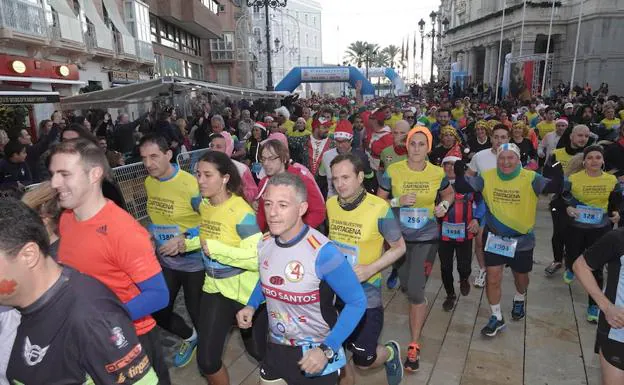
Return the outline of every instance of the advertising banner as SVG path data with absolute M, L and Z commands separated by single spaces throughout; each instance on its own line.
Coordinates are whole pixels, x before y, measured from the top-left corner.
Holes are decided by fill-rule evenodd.
M 340 82 L 349 80 L 349 68 L 343 67 L 336 67 L 324 68 L 318 67 L 320 68 L 301 68 L 301 82 L 313 82 L 317 81 L 332 82 Z

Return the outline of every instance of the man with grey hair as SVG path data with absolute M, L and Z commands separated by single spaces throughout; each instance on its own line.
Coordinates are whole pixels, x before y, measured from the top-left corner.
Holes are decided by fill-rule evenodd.
M 226 148 L 225 153 L 230 157 L 232 156 L 234 148 L 234 141 L 231 135 L 225 128 L 225 123 L 224 118 L 220 115 L 214 115 L 211 119 L 211 125 L 212 131 L 211 136 L 214 134 L 220 134 L 225 138 L 226 142 Z
M 307 195 L 304 183 L 298 176 L 283 172 L 272 177 L 263 196 L 271 236 L 265 236 L 258 246 L 258 256 L 260 279 L 246 306 L 236 315 L 240 329 L 251 328 L 253 315 L 260 304 L 265 301 L 270 314 L 282 314 L 280 318 L 269 318 L 270 339 L 260 373 L 262 384 L 295 384 L 300 383 L 326 385 L 337 383 L 339 370 L 347 363 L 342 345 L 358 324 L 366 308 L 366 296 L 353 270 L 340 250 L 324 235 L 304 224 L 303 217 L 308 208 Z M 332 290 L 346 304 L 340 316 L 336 319 Z M 306 322 L 300 322 L 303 316 Z
M 251 135 L 252 128 L 254 123 L 251 117 L 250 111 L 247 109 L 241 110 L 241 119 L 238 124 L 237 131 L 238 138 L 242 141 L 246 141 Z

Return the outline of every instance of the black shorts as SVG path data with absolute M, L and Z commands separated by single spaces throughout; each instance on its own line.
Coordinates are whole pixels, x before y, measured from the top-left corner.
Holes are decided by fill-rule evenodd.
M 301 347 L 289 346 L 277 344 L 269 342 L 267 345 L 266 354 L 260 368 L 260 375 L 263 381 L 268 382 L 282 380 L 291 385 L 309 384 L 310 385 L 336 385 L 338 381 L 339 372 L 335 372 L 328 375 L 316 377 L 306 377 L 299 367 L 298 363 L 301 359 L 303 355 Z
M 382 307 L 367 309 L 353 333 L 348 338 L 346 342 L 347 349 L 351 351 L 353 355 L 354 364 L 358 366 L 369 367 L 377 358 L 376 350 L 378 345 L 378 341 L 383 328 L 384 316 L 384 312 Z
M 484 257 L 485 265 L 489 267 L 508 265 L 515 273 L 528 273 L 532 271 L 533 265 L 533 255 L 534 249 L 521 251 L 516 251 L 513 258 L 509 258 L 504 256 L 484 251 Z M 486 244 L 488 233 L 487 228 L 483 233 L 483 239 L 482 237 L 484 248 Z
M 606 361 L 615 367 L 621 370 L 624 370 L 624 343 L 619 342 L 608 338 L 606 334 L 598 332 L 596 339 L 595 348 L 594 350 L 597 355 L 601 352 Z

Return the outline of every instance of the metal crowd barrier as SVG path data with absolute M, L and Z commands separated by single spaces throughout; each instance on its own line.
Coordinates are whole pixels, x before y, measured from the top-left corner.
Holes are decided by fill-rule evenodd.
M 177 157 L 176 161 L 182 170 L 186 171 L 194 175 L 196 165 L 199 160 L 206 153 L 211 150 L 207 149 L 199 149 L 183 153 L 180 153 Z
M 142 162 L 138 162 L 114 168 L 112 170 L 113 179 L 120 189 L 129 213 L 138 221 L 142 221 L 148 218 L 146 207 L 147 199 L 144 182 L 148 174 Z M 210 149 L 201 149 L 183 153 L 178 155 L 176 161 L 181 169 L 193 174 L 198 160 Z
M 148 217 L 146 208 L 147 198 L 144 182 L 148 174 L 142 162 L 138 162 L 118 167 L 112 169 L 113 178 L 120 189 L 128 211 L 137 221 L 142 221 Z

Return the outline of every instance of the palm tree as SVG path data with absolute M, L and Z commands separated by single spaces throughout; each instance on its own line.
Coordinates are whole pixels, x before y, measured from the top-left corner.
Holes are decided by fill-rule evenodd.
M 363 62 L 365 61 L 365 56 L 367 51 L 368 43 L 363 41 L 357 41 L 350 44 L 347 49 L 345 53 L 345 59 L 351 63 L 357 65 L 357 67 L 361 67 Z
M 385 47 L 382 52 L 383 52 L 387 55 L 388 59 L 389 66 L 394 68 L 397 57 L 398 56 L 400 52 L 400 48 L 398 46 L 392 45 L 388 45 L 390 46 Z
M 375 67 L 386 67 L 390 65 L 391 65 L 391 59 L 387 52 L 386 53 L 383 49 L 382 51 L 378 51 L 376 55 L 373 55 L 372 63 L 371 64 Z

